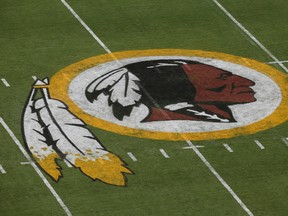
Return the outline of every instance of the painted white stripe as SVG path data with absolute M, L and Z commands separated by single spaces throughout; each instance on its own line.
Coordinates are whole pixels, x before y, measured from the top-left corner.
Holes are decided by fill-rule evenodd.
M 1 80 L 6 87 L 10 87 L 10 85 L 5 78 L 1 78 Z
M 259 148 L 263 150 L 264 149 L 266 148 L 257 140 L 254 140 L 254 141 L 258 146 Z
M 166 158 L 170 158 L 168 154 L 166 153 L 164 149 L 160 149 L 161 154 Z
M 273 61 L 272 62 L 268 62 L 268 64 L 278 64 L 278 62 Z M 284 61 L 279 61 L 279 62 L 284 63 L 288 63 L 288 60 L 282 60 Z
M 100 39 L 90 28 L 78 15 L 73 9 L 65 0 L 61 0 L 61 1 L 66 7 L 73 15 L 81 24 L 91 35 L 99 44 L 107 53 L 113 53 L 110 50 Z
M 249 216 L 253 216 L 253 214 L 248 208 L 237 195 L 218 173 L 207 160 L 196 147 L 196 146 L 193 145 L 191 141 L 187 140 L 186 141 L 189 147 L 191 147 L 191 148 L 204 163 L 208 168 L 214 175 L 219 181 L 227 190 L 238 203 Z
M 238 21 L 232 16 L 230 12 L 229 12 L 216 0 L 211 0 L 231 19 L 231 20 L 249 37 L 253 41 L 267 54 L 282 68 L 284 69 L 284 71 L 288 73 L 288 69 L 270 52 L 258 39 L 254 36 Z
M 32 76 L 32 78 L 35 82 L 37 79 L 37 77 L 36 76 Z
M 288 147 L 288 137 L 287 138 L 283 138 L 281 139 Z
M 1 116 L 0 118 L 0 122 L 12 139 L 18 147 L 28 161 L 28 163 L 29 161 L 36 172 L 42 180 L 46 186 L 50 191 L 56 199 L 57 201 L 65 212 L 67 216 L 72 216 L 71 212 L 70 211 L 66 205 L 64 203 L 53 187 L 51 185 L 34 162 L 33 161 L 29 154 L 26 151 L 12 131 L 5 122 Z
M 225 144 L 222 145 L 228 150 L 228 151 L 232 153 L 233 151 L 233 150 L 229 145 L 225 143 Z
M 72 166 L 65 158 L 64 161 L 68 168 L 72 168 Z
M 220 181 L 224 186 L 236 200 L 241 206 L 249 215 L 250 216 L 254 216 L 246 206 L 232 190 L 220 176 L 214 169 L 210 164 L 198 150 L 190 141 L 186 141 L 188 144 L 194 151 L 208 167 L 212 172 Z M 61 0 L 62 2 L 70 11 L 75 17 L 95 39 L 106 51 L 108 53 L 117 61 L 117 58 L 111 54 L 111 52 L 107 47 L 96 35 L 84 22 L 76 13 L 67 3 L 65 0 Z M 137 161 L 136 157 L 130 152 L 128 152 L 129 157 L 134 161 Z M 152 97 L 150 99 L 154 104 L 155 102 Z M 190 142 L 191 145 L 189 145 Z
M 23 165 L 27 165 L 32 163 L 30 162 L 21 162 L 20 164 Z
M 201 145 L 197 145 L 194 147 L 199 148 L 204 148 L 206 146 Z M 184 147 L 181 149 L 192 149 L 192 147 L 188 146 Z
M 130 152 L 127 153 L 130 158 L 134 161 L 138 161 L 136 157 Z
M 7 173 L 1 164 L 0 165 L 0 171 L 2 174 L 6 174 Z

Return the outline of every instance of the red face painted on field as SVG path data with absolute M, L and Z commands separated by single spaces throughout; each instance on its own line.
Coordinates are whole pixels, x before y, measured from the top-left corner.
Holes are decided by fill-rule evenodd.
M 213 103 L 217 103 L 236 104 L 247 103 L 256 101 L 254 96 L 255 92 L 250 87 L 256 84 L 252 81 L 245 78 L 220 69 L 216 68 L 212 66 L 201 64 L 187 64 L 182 66 L 187 75 L 190 81 L 192 82 L 196 89 L 195 102 L 198 103 L 206 103 L 210 104 Z

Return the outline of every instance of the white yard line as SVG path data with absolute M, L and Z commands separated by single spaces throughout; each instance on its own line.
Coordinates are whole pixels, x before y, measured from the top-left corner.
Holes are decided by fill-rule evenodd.
M 202 154 L 196 147 L 196 146 L 193 145 L 191 141 L 187 140 L 186 141 L 189 147 L 191 147 L 193 150 L 197 155 L 203 162 L 214 175 L 219 181 L 227 190 L 238 203 L 242 208 L 249 216 L 253 216 L 253 214 L 248 208 L 241 200 L 237 195 L 231 188 L 224 180 L 219 174 L 212 166 Z
M 90 28 L 78 15 L 74 10 L 65 0 L 61 0 L 61 1 L 65 6 L 73 15 L 81 24 L 91 35 L 105 51 L 110 54 L 113 53 L 110 50 L 101 40 Z
M 6 174 L 7 173 L 1 164 L 0 165 L 0 171 L 2 174 Z
M 266 148 L 259 142 L 261 141 L 255 140 L 254 141 L 261 150 L 264 150 Z
M 68 168 L 72 168 L 72 166 L 65 158 L 64 161 Z
M 273 62 L 267 62 L 267 64 L 277 64 L 279 63 L 277 62 L 271 61 Z M 279 61 L 279 62 L 284 63 L 288 63 L 288 60 L 282 60 L 284 61 Z
M 37 79 L 37 77 L 36 76 L 32 76 L 32 78 L 35 82 Z
M 251 33 L 238 21 L 232 16 L 230 12 L 229 12 L 216 0 L 212 0 L 231 20 L 253 41 L 267 54 L 283 69 L 284 69 L 284 71 L 288 73 L 288 70 L 275 56 Z
M 10 87 L 10 85 L 5 78 L 1 78 L 1 80 L 6 87 Z
M 24 165 L 30 165 L 32 163 L 30 162 L 22 162 L 19 164 Z
M 288 137 L 280 139 L 286 144 L 287 147 L 288 145 Z
M 166 153 L 164 149 L 160 149 L 161 154 L 166 158 L 170 158 L 168 154 Z
M 46 186 L 50 191 L 56 199 L 57 201 L 65 212 L 67 216 L 72 216 L 71 212 L 70 211 L 66 205 L 64 203 L 60 197 L 55 190 L 48 181 L 37 166 L 33 161 L 29 154 L 26 151 L 12 131 L 5 122 L 1 116 L 0 118 L 0 122 L 1 124 L 7 132 L 18 147 L 23 154 L 27 160 L 27 161 L 31 163 L 32 166 L 36 172 L 42 180 Z
M 130 152 L 127 153 L 130 158 L 135 162 L 138 161 L 136 157 Z
M 216 177 L 221 183 L 229 192 L 233 197 L 248 214 L 249 216 L 253 216 L 252 212 L 246 207 L 246 206 L 235 193 L 222 178 L 215 170 L 205 158 L 199 151 L 196 146 L 194 146 L 191 142 L 187 140 L 186 142 L 187 142 L 189 146 L 200 158 L 210 170 Z M 65 0 L 61 0 L 61 1 L 68 9 L 81 24 L 92 36 L 98 43 L 98 44 L 102 46 L 105 51 L 109 54 L 117 61 L 117 59 L 112 53 L 110 50 L 100 39 L 87 25 L 77 14 Z M 127 152 L 128 156 L 134 161 L 137 161 L 136 157 L 130 152 Z M 274 56 L 273 60 L 278 61 Z
M 206 146 L 201 145 L 197 145 L 194 147 L 199 148 L 204 148 Z M 192 147 L 188 146 L 184 147 L 181 149 L 192 149 Z
M 233 151 L 233 150 L 229 145 L 225 143 L 225 144 L 222 145 L 228 150 L 228 151 L 232 153 Z

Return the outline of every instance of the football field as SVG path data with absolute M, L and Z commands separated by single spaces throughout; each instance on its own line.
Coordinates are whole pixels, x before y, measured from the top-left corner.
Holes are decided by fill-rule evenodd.
M 225 53 L 218 56 L 229 55 L 247 59 L 243 64 L 256 68 L 251 62 L 273 71 L 281 77 L 280 82 L 286 92 L 288 80 L 288 6 L 285 0 L 180 0 L 176 1 L 168 0 L 109 0 L 53 0 L 47 1 L 28 0 L 20 1 L 1 1 L 0 14 L 0 48 L 0 145 L 0 216 L 25 215 L 112 216 L 117 215 L 134 216 L 159 215 L 206 216 L 238 215 L 281 216 L 288 215 L 288 146 L 287 99 L 282 91 L 282 107 L 276 124 L 273 120 L 258 123 L 255 131 L 237 129 L 232 135 L 221 135 L 221 131 L 193 137 L 183 135 L 167 137 L 157 137 L 154 132 L 144 136 L 133 132 L 127 132 L 107 126 L 99 127 L 87 122 L 89 128 L 107 149 L 120 157 L 134 174 L 125 174 L 126 186 L 115 186 L 98 180 L 94 181 L 65 160 L 57 160 L 63 176 L 56 183 L 39 165 L 32 160 L 24 141 L 22 124 L 23 112 L 31 87 L 37 78 L 42 80 L 47 77 L 51 80 L 58 71 L 90 57 L 108 56 L 118 62 L 118 56 L 135 53 L 140 56 L 147 52 L 167 52 L 175 49 L 175 53 L 197 50 L 202 53 Z M 249 115 L 257 115 L 257 110 L 252 110 Z M 263 87 L 269 89 L 269 83 L 263 83 Z M 58 89 L 54 88 L 54 96 Z

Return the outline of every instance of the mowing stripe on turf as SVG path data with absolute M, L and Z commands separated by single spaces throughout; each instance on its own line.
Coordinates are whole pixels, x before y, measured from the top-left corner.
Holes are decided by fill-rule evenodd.
M 34 162 L 30 156 L 26 151 L 20 142 L 12 131 L 9 127 L 5 122 L 1 116 L 0 118 L 0 122 L 1 124 L 7 132 L 18 147 L 28 161 L 28 163 L 29 161 L 36 172 L 42 180 L 46 186 L 50 191 L 56 199 L 57 201 L 65 212 L 67 216 L 72 216 L 72 215 L 70 211 L 66 205 L 64 203 L 60 197 L 55 190 L 48 181 L 37 166 Z
M 254 141 L 261 150 L 265 149 L 265 147 L 259 142 L 261 141 L 255 140 Z
M 192 144 L 190 140 L 186 140 L 189 146 L 199 157 L 209 169 L 216 177 L 221 183 L 228 191 L 233 197 L 247 213 L 249 216 L 253 216 L 252 212 L 247 208 L 247 207 L 240 199 L 230 187 L 216 171 L 206 159 L 200 152 L 197 148 L 197 147 Z M 106 51 L 109 54 L 117 61 L 117 60 L 110 50 L 99 38 L 87 25 L 78 15 L 65 0 L 61 0 L 61 1 L 82 25 L 92 36 Z M 130 152 L 127 152 L 128 156 L 134 161 L 137 161 L 136 157 Z M 151 101 L 157 105 L 153 98 L 150 98 Z M 273 59 L 278 61 L 275 57 Z
M 288 73 L 288 69 L 270 52 L 257 38 L 253 35 L 238 21 L 232 16 L 230 12 L 229 12 L 216 0 L 211 0 L 231 19 L 246 35 L 253 41 L 265 52 L 283 69 L 284 69 L 284 71 Z
M 220 182 L 228 191 L 239 204 L 246 212 L 249 216 L 253 216 L 253 214 L 248 208 L 241 200 L 237 195 L 218 173 L 207 160 L 191 141 L 187 140 L 186 143 L 189 144 L 187 145 L 193 149 L 193 150 L 197 155 L 204 163 L 208 168 Z
M 233 151 L 233 150 L 229 145 L 225 143 L 225 144 L 222 145 L 228 150 L 228 151 L 232 153 Z
M 7 173 L 1 164 L 0 165 L 0 171 L 2 174 L 6 174 Z
M 10 85 L 5 78 L 1 78 L 1 80 L 6 87 L 10 87 Z
M 170 158 L 170 156 L 166 153 L 164 149 L 160 149 L 161 154 L 166 158 Z
M 127 154 L 134 162 L 138 161 L 136 157 L 130 152 L 127 153 Z

